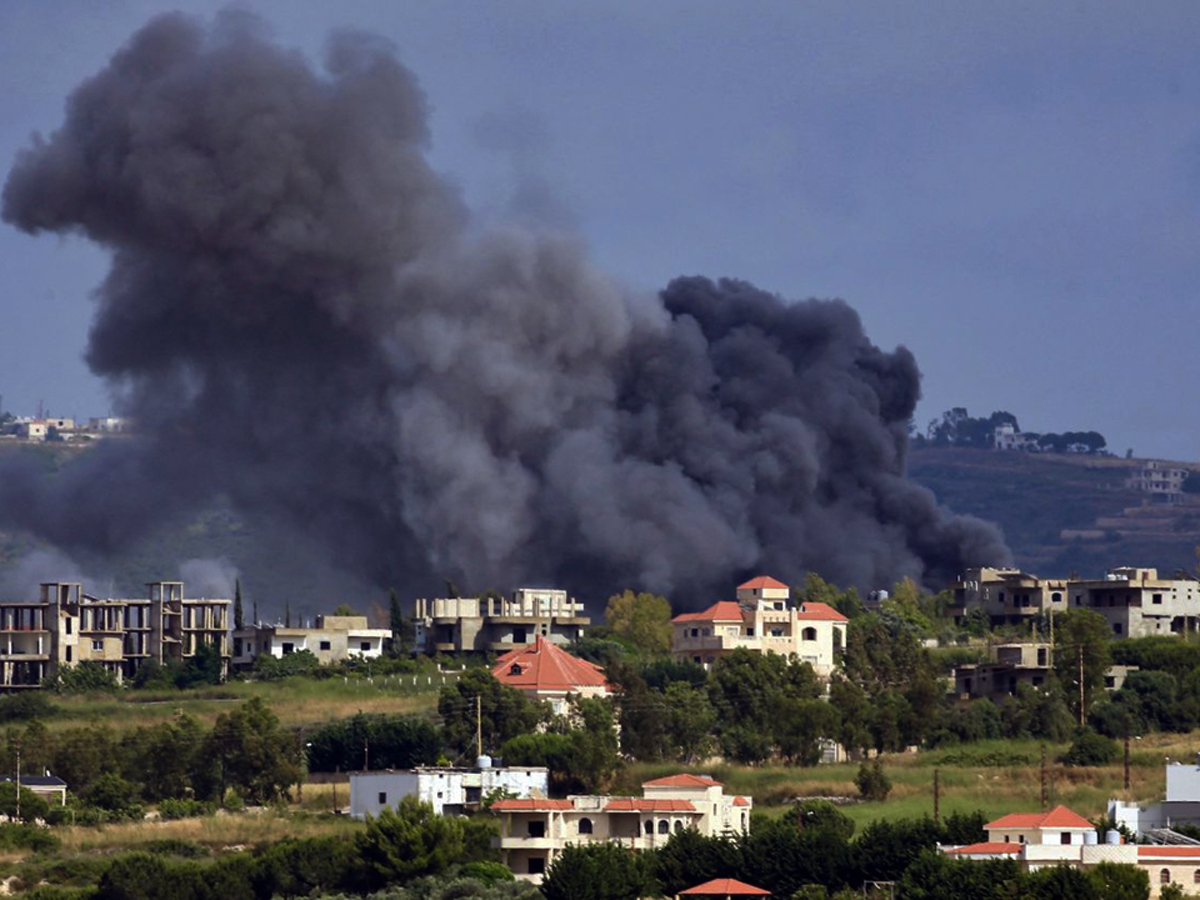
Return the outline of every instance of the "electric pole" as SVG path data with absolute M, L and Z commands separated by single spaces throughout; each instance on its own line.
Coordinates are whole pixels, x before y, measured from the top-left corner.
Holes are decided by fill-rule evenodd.
M 16 803 L 15 810 L 18 823 L 21 819 L 21 797 L 20 793 L 21 789 L 20 775 L 21 765 L 21 751 L 19 740 L 16 744 Z
M 935 768 L 933 775 L 933 816 L 935 823 L 940 823 L 940 769 Z
M 482 734 L 482 718 L 481 713 L 482 699 L 481 695 L 476 695 L 476 731 L 477 759 L 483 755 Z
M 1046 811 L 1047 801 L 1047 753 L 1046 746 L 1043 742 L 1041 746 L 1040 787 L 1040 804 L 1042 813 Z
M 1081 729 L 1085 724 L 1085 703 L 1084 680 L 1083 657 L 1083 647 L 1081 643 L 1078 648 L 1078 669 L 1079 691 L 1079 722 Z
M 1124 742 L 1124 779 L 1123 783 L 1125 791 L 1129 792 L 1131 785 L 1131 766 L 1130 743 L 1130 736 L 1128 726 L 1125 731 Z

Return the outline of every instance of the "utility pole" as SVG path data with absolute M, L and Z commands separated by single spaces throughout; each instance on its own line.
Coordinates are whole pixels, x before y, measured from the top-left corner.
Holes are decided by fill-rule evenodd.
M 369 771 L 369 739 L 364 736 L 363 749 L 363 767 L 364 771 Z
M 935 823 L 940 823 L 940 769 L 935 768 L 933 782 L 933 816 Z
M 1131 786 L 1131 765 L 1130 742 L 1130 736 L 1128 726 L 1125 731 L 1124 740 L 1124 780 L 1123 782 L 1124 790 L 1128 792 Z
M 16 793 L 16 805 L 15 810 L 18 823 L 21 819 L 21 798 L 20 794 L 21 786 L 20 776 L 21 764 L 21 751 L 19 740 L 16 744 L 16 777 L 15 781 Z
M 482 718 L 481 713 L 482 699 L 481 695 L 476 695 L 476 731 L 477 759 L 483 755 L 482 734 Z
M 1047 753 L 1046 746 L 1043 742 L 1041 746 L 1040 787 L 1040 803 L 1041 811 L 1045 812 L 1047 805 Z

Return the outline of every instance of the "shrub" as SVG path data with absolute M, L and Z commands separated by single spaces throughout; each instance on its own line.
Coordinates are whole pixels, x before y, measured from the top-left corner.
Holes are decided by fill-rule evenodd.
M 855 778 L 855 784 L 864 800 L 873 801 L 885 801 L 892 788 L 891 780 L 886 776 L 880 760 L 876 759 L 870 763 L 864 761 L 860 766 L 859 771 Z
M 1116 760 L 1119 750 L 1117 742 L 1088 729 L 1078 732 L 1071 746 L 1060 760 L 1066 766 L 1098 766 L 1110 764 Z
M 10 695 L 0 698 L 0 722 L 24 721 L 37 718 L 43 718 L 51 715 L 58 710 L 50 701 L 45 693 L 37 691 L 28 691 Z
M 136 788 L 119 775 L 110 772 L 102 775 L 85 791 L 83 800 L 89 805 L 104 810 L 124 818 L 133 818 L 140 817 L 143 811 L 141 805 L 136 802 Z
M 489 886 L 502 881 L 514 881 L 515 877 L 509 868 L 501 863 L 489 861 L 476 861 L 463 866 L 458 870 L 459 877 L 476 879 Z
M 175 799 L 170 798 L 160 801 L 157 808 L 162 820 L 172 820 L 207 816 L 215 814 L 217 808 L 214 803 L 187 798 Z
M 277 657 L 265 653 L 256 657 L 254 668 L 255 675 L 262 680 L 278 680 L 292 676 L 317 674 L 321 668 L 319 660 L 311 651 L 304 650 Z
M 20 788 L 20 820 L 27 823 L 39 819 L 44 819 L 49 810 L 49 805 L 44 799 L 26 788 Z M 0 783 L 0 813 L 11 819 L 17 819 L 17 790 L 15 785 L 11 781 Z

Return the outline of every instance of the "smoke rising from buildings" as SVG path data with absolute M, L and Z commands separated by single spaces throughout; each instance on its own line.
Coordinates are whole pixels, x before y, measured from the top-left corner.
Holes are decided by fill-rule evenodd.
M 884 352 L 867 341 L 855 311 L 841 301 L 788 303 L 741 281 L 678 278 L 656 299 L 632 297 L 589 263 L 575 240 L 513 229 L 477 234 L 459 197 L 427 163 L 427 107 L 414 79 L 380 38 L 343 32 L 330 37 L 322 70 L 271 42 L 256 19 L 224 13 L 211 25 L 177 14 L 154 19 L 70 97 L 62 128 L 19 154 L 3 190 L 3 219 L 28 232 L 81 233 L 112 252 L 112 269 L 98 290 L 87 358 L 146 432 L 138 442 L 106 443 L 51 479 L 31 467 L 0 473 L 0 518 L 64 549 L 117 550 L 181 509 L 199 507 L 218 496 L 329 547 L 331 563 L 403 590 L 428 590 L 447 576 L 475 590 L 533 580 L 565 584 L 587 595 L 630 586 L 670 592 L 681 605 L 702 603 L 740 574 L 759 569 L 791 579 L 810 568 L 839 583 L 878 586 L 907 574 L 930 583 L 965 565 L 1007 561 L 1008 552 L 994 527 L 940 510 L 930 492 L 905 480 L 906 425 L 919 394 L 919 370 L 908 351 Z

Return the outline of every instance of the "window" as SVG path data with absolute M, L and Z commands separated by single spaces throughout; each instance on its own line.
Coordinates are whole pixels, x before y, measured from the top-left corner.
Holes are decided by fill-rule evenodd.
M 652 820 L 646 820 L 644 823 L 644 833 L 648 835 L 653 835 L 654 831 L 654 824 Z
M 387 803 L 387 793 L 382 791 L 378 793 L 378 802 L 381 806 Z
M 692 628 L 691 631 L 691 636 L 694 637 L 698 637 L 699 635 L 699 629 L 697 628 Z
M 1160 884 L 1171 884 L 1170 872 L 1168 868 L 1164 868 L 1160 870 L 1159 877 Z
M 1162 605 L 1162 593 L 1156 593 L 1152 595 L 1152 603 L 1156 605 Z
M 331 650 L 331 642 L 329 641 L 323 640 L 319 642 L 319 649 L 323 651 L 327 651 Z
M 802 639 L 808 641 L 813 641 L 817 640 L 817 630 L 813 627 L 807 627 L 802 630 Z
M 513 632 L 513 643 L 527 643 L 527 630 L 523 627 L 514 627 Z
M 546 822 L 543 820 L 533 820 L 528 823 L 528 837 L 533 838 L 541 838 L 545 837 Z
M 70 635 L 72 632 L 72 619 L 68 616 L 65 621 L 65 626 L 66 634 Z
M 541 857 L 530 857 L 528 861 L 528 874 L 535 875 L 544 874 L 545 868 L 545 858 Z
M 1104 679 L 1106 689 L 1114 689 L 1116 680 L 1114 676 L 1108 676 L 1106 675 Z
M 702 664 L 702 658 L 699 656 L 693 656 L 693 661 L 698 664 Z
M 95 638 L 92 642 L 92 651 L 103 651 L 103 641 Z
M 65 647 L 65 659 L 68 663 L 72 661 L 72 652 L 73 648 L 70 646 Z
M 368 652 L 371 650 L 371 646 L 370 642 L 365 641 L 360 643 L 360 650 L 363 652 Z
M 284 642 L 282 645 L 282 654 L 288 655 L 294 652 L 294 643 L 288 642 Z
M 1113 629 L 1114 633 L 1118 635 L 1122 633 L 1123 629 L 1122 623 L 1113 623 Z
M 669 834 L 669 824 L 667 820 L 660 820 L 658 823 L 657 830 L 659 834 Z
M 234 638 L 234 656 L 241 656 L 243 651 L 242 648 L 242 638 Z
M 1060 839 L 1060 844 L 1067 845 L 1071 844 L 1071 832 L 1061 832 Z
M 674 824 L 674 831 L 677 833 L 682 832 L 684 828 L 684 824 L 682 820 L 676 820 Z
M 1051 594 L 1051 603 L 1057 603 L 1061 602 L 1062 598 L 1062 594 L 1059 592 L 1055 592 Z
M 1198 869 L 1194 872 L 1193 879 L 1193 883 L 1200 884 L 1200 869 Z
M 1018 838 L 1018 843 L 1023 844 L 1025 843 L 1025 836 L 1023 835 L 1019 835 Z
M 578 834 L 593 834 L 593 822 L 587 817 L 580 819 L 578 826 Z

